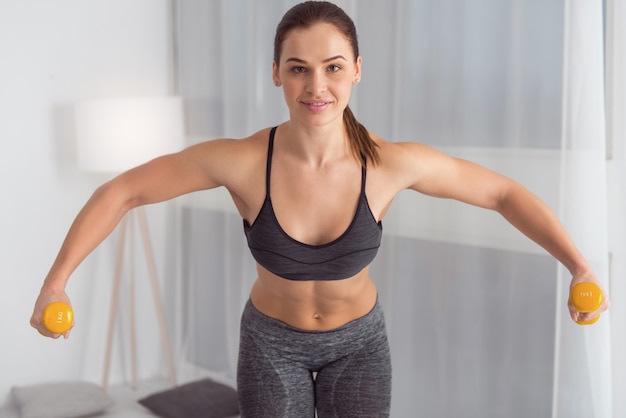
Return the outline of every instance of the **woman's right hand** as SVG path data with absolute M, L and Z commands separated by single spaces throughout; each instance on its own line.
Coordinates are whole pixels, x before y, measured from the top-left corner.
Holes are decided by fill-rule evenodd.
M 30 321 L 30 325 L 34 328 L 41 334 L 47 337 L 58 339 L 61 335 L 65 339 L 69 338 L 71 328 L 63 334 L 56 334 L 50 331 L 45 327 L 43 322 L 44 310 L 50 303 L 57 302 L 63 302 L 70 306 L 71 306 L 69 298 L 64 290 L 49 289 L 43 286 L 35 303 L 34 309 Z

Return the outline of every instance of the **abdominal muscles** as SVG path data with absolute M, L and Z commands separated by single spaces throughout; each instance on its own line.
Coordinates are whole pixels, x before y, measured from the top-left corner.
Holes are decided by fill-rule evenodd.
M 366 315 L 373 307 L 377 298 L 377 290 L 369 275 L 367 267 L 352 277 L 346 279 L 327 281 L 322 280 L 310 281 L 295 281 L 282 278 L 273 274 L 261 266 L 257 265 L 258 276 L 252 288 L 251 295 L 251 300 L 256 309 L 267 316 L 279 320 L 299 329 L 320 331 L 333 329 Z

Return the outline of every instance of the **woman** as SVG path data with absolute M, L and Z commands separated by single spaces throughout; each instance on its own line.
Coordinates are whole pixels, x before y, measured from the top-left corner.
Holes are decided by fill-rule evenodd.
M 282 87 L 291 118 L 277 127 L 264 129 L 244 139 L 220 139 L 201 143 L 175 154 L 163 156 L 120 175 L 97 189 L 75 220 L 46 279 L 34 309 L 31 325 L 47 336 L 58 338 L 43 328 L 41 318 L 45 305 L 58 300 L 69 302 L 64 288 L 73 270 L 111 232 L 129 208 L 165 200 L 194 191 L 226 187 L 244 221 L 244 230 L 259 273 L 242 316 L 238 384 L 242 417 L 312 417 L 316 409 L 319 417 L 385 417 L 389 415 L 391 384 L 391 365 L 383 317 L 368 269 L 381 241 L 381 222 L 395 195 L 407 188 L 432 196 L 449 198 L 496 211 L 564 264 L 572 274 L 571 285 L 584 281 L 599 282 L 586 261 L 577 250 L 555 215 L 544 203 L 516 182 L 469 162 L 452 158 L 421 144 L 389 142 L 366 130 L 347 108 L 352 86 L 360 81 L 362 63 L 353 22 L 341 9 L 328 2 L 305 2 L 290 9 L 277 26 L 272 74 L 275 85 Z M 597 312 L 581 315 L 569 304 L 572 320 L 589 319 L 609 308 L 607 297 Z

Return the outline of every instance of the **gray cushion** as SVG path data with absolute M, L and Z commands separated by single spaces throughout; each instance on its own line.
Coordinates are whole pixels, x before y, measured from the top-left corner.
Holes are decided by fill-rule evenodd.
M 239 414 L 237 394 L 236 390 L 228 386 L 216 382 L 210 379 L 204 379 L 182 385 L 172 389 L 156 393 L 139 400 L 141 404 L 157 415 L 164 418 L 228 418 Z
M 113 404 L 113 400 L 97 385 L 89 382 L 54 382 L 50 383 L 13 387 L 12 391 L 15 402 L 19 409 L 21 418 L 72 418 L 90 415 L 101 412 Z

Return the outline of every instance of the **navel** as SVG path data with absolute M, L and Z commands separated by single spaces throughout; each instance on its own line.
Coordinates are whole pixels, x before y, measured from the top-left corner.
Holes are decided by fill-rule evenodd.
M 321 319 L 321 314 L 318 312 L 314 312 L 313 315 L 312 314 L 313 319 L 317 320 Z

